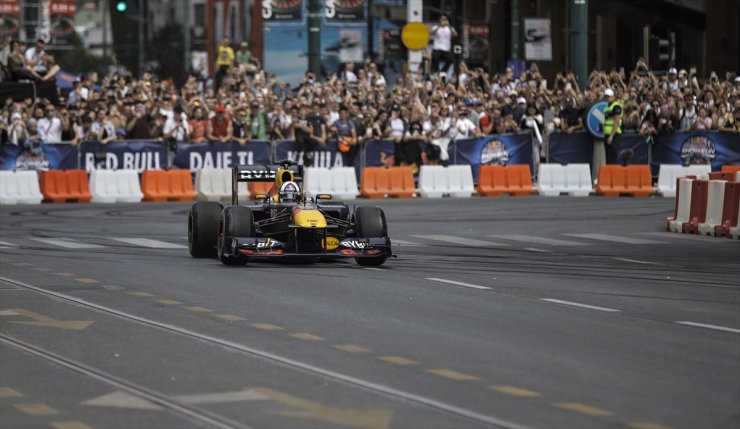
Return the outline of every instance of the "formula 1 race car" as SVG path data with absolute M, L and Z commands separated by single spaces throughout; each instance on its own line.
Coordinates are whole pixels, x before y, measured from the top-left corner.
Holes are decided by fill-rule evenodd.
M 353 211 L 344 203 L 338 202 L 330 203 L 331 195 L 322 193 L 309 198 L 301 189 L 303 178 L 303 168 L 290 161 L 282 161 L 277 168 L 254 169 L 250 166 L 237 166 L 232 169 L 232 204 L 204 201 L 193 204 L 188 215 L 188 245 L 191 256 L 198 258 L 216 256 L 225 265 L 244 265 L 252 258 L 265 258 L 286 257 L 299 261 L 312 261 L 322 258 L 334 258 L 353 257 L 360 266 L 380 266 L 393 254 L 384 213 L 379 207 L 357 207 Z M 239 205 L 237 191 L 239 182 L 275 182 L 267 194 L 256 196 L 253 204 Z

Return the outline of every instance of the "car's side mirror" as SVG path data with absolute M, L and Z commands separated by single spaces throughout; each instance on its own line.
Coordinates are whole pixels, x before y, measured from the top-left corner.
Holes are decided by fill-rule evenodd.
M 317 194 L 315 198 L 317 199 L 315 200 L 330 200 L 332 199 L 332 195 L 328 194 Z

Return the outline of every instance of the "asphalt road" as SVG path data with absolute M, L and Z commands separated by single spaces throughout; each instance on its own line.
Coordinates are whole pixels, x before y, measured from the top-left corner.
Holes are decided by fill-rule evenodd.
M 396 257 L 379 268 L 362 268 L 348 260 L 301 265 L 255 261 L 244 267 L 225 267 L 214 259 L 191 259 L 186 248 L 186 204 L 93 205 L 83 204 L 0 207 L 0 428 L 99 428 L 477 428 L 736 428 L 740 426 L 740 241 L 664 233 L 665 219 L 673 210 L 673 199 L 504 197 L 471 199 L 358 201 L 356 205 L 379 205 L 385 210 Z

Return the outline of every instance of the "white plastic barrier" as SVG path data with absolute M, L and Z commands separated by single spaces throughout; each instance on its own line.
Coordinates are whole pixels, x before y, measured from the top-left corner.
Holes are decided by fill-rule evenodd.
M 40 190 L 38 174 L 36 171 L 0 171 L 0 205 L 31 204 L 40 204 L 43 198 Z
M 341 200 L 351 200 L 356 199 L 359 194 L 358 185 L 354 167 L 346 167 L 328 168 L 312 167 L 304 169 L 304 190 L 308 195 L 313 196 L 320 194 L 331 194 L 334 199 Z
M 133 169 L 123 169 L 119 170 L 115 170 L 114 174 L 116 181 L 118 192 L 117 202 L 141 202 L 143 198 L 138 171 Z
M 471 167 L 468 165 L 451 165 L 446 167 L 442 166 L 421 166 L 419 174 L 419 194 L 424 198 L 440 198 L 446 195 L 453 197 L 470 197 L 475 191 Z
M 732 238 L 736 239 L 740 239 L 740 200 L 738 203 L 738 215 L 736 223 L 737 226 L 735 227 L 730 228 L 730 234 Z
M 102 169 L 95 169 L 90 172 L 89 186 L 92 196 L 92 202 L 99 203 L 134 202 L 140 202 L 143 198 L 143 194 L 141 190 L 138 172 L 133 169 L 110 170 Z
M 589 164 L 570 164 L 566 165 L 554 164 L 539 164 L 537 189 L 540 195 L 549 196 L 559 196 L 562 192 L 572 196 L 588 196 L 592 191 L 590 168 Z
M 691 203 L 692 185 L 693 179 L 679 179 L 679 185 L 678 200 L 675 219 L 669 221 L 669 230 L 672 232 L 682 233 L 682 224 L 685 222 L 689 222 Z
M 723 216 L 724 196 L 725 185 L 727 182 L 723 180 L 710 180 L 708 183 L 707 209 L 704 223 L 699 223 L 698 228 L 699 235 L 715 235 L 715 227 L 721 225 Z
M 230 201 L 232 194 L 232 170 L 228 168 L 220 169 L 201 169 L 196 172 L 195 182 L 196 200 L 201 201 Z M 250 196 L 247 182 L 240 182 L 238 185 L 238 195 L 240 200 L 246 200 Z
M 661 164 L 659 168 L 658 187 L 658 191 L 665 197 L 676 197 L 676 178 L 692 175 L 702 178 L 708 175 L 711 171 L 711 165 L 695 165 L 685 166 L 669 164 Z

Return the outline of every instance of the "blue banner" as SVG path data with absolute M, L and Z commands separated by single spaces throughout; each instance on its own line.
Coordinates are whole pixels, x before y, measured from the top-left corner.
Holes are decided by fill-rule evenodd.
M 723 165 L 740 164 L 740 134 L 729 132 L 709 132 L 698 131 L 694 132 L 677 132 L 658 138 L 654 148 L 652 162 L 654 167 L 663 164 L 678 164 L 682 165 L 701 164 L 710 164 L 713 171 L 719 171 Z
M 42 145 L 44 154 L 49 164 L 49 169 L 63 169 L 61 170 L 75 169 L 79 169 L 79 146 L 66 143 L 59 144 L 46 144 Z
M 455 152 L 452 158 L 454 164 L 471 165 L 474 179 L 477 182 L 480 165 L 502 165 L 525 164 L 530 165 L 530 171 L 534 172 L 534 165 L 532 141 L 532 134 L 521 134 L 494 135 L 473 139 L 459 140 L 454 144 Z
M 84 142 L 80 144 L 81 168 L 88 170 L 99 169 L 134 169 L 140 172 L 149 169 L 168 169 L 168 151 L 166 143 L 159 141 L 128 141 L 113 141 L 106 144 L 102 144 L 95 142 Z
M 608 164 L 648 164 L 648 144 L 645 137 L 640 136 L 635 133 L 624 133 L 614 138 L 611 145 L 606 145 L 606 158 Z
M 313 167 L 322 167 L 327 168 L 338 167 L 342 167 L 347 165 L 344 154 L 337 150 L 337 140 L 328 140 L 325 147 L 318 146 L 313 153 Z M 288 159 L 298 162 L 299 164 L 303 164 L 303 153 L 296 150 L 295 145 L 295 141 L 275 141 L 275 160 L 278 161 Z M 355 166 L 360 166 L 360 151 L 358 151 L 355 160 Z
M 389 167 L 394 166 L 394 142 L 392 141 L 370 140 L 365 143 L 365 166 L 374 167 L 382 166 Z
M 271 163 L 272 157 L 272 147 L 269 141 L 256 141 L 248 141 L 243 147 L 235 142 L 222 143 L 218 142 L 188 143 L 177 143 L 176 149 L 173 160 L 174 167 L 195 171 L 205 168 L 230 168 L 237 165 L 267 165 Z
M 571 134 L 556 132 L 549 135 L 548 140 L 548 162 L 555 164 L 588 163 L 592 163 L 593 151 L 593 138 L 588 132 L 578 132 Z
M 21 151 L 21 150 L 18 146 L 7 144 L 0 146 L 0 170 L 15 170 L 16 161 Z
M 50 169 L 75 169 L 79 168 L 79 154 L 78 147 L 67 143 L 58 143 L 56 144 L 40 144 L 41 152 L 37 154 L 33 154 L 29 151 L 14 145 L 5 145 L 0 148 L 0 170 L 27 170 Z

